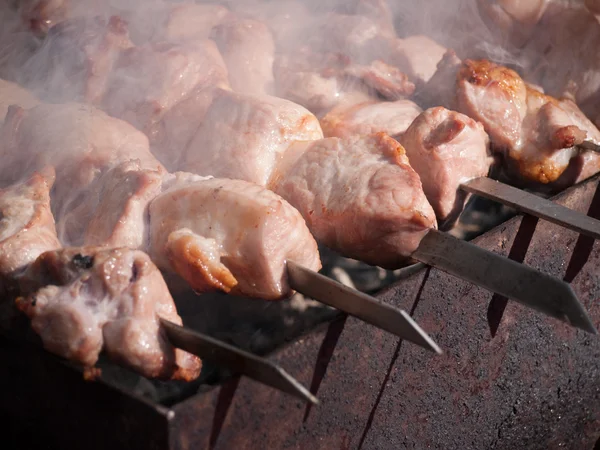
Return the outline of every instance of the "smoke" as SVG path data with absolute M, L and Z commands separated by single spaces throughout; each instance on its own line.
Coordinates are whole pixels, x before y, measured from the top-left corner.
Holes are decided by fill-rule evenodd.
M 445 48 L 453 49 L 460 58 L 486 58 L 517 69 L 526 80 L 555 95 L 569 94 L 578 100 L 587 114 L 595 117 L 600 98 L 600 79 L 596 70 L 600 26 L 581 1 L 435 0 L 422 1 L 348 0 L 217 0 L 210 2 L 143 0 L 17 0 L 0 3 L 0 78 L 18 83 L 46 103 L 86 102 L 136 127 L 148 137 L 151 151 L 169 171 L 186 169 L 177 165 L 211 104 L 214 88 L 280 96 L 295 101 L 320 116 L 338 102 L 379 98 L 390 92 L 377 85 L 379 73 L 386 70 L 386 65 L 370 66 L 377 59 L 405 72 L 417 89 L 429 80 Z M 410 95 L 412 85 L 405 83 L 404 95 Z M 97 168 L 97 177 L 113 167 Z M 369 84 L 360 78 L 363 72 L 371 78 Z

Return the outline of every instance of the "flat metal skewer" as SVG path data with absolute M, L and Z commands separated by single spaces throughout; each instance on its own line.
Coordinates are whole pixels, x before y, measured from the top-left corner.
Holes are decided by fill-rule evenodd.
M 307 389 L 279 366 L 267 360 L 208 336 L 178 325 L 165 319 L 161 319 L 161 324 L 168 338 L 172 345 L 195 355 L 206 361 L 211 361 L 237 373 L 245 375 L 261 383 L 279 390 L 311 403 L 318 404 L 317 398 Z
M 519 212 L 528 214 L 565 227 L 596 239 L 600 239 L 600 221 L 586 215 L 570 209 L 538 196 L 486 177 L 479 177 L 461 185 L 461 189 L 466 191 L 498 202 L 515 209 Z
M 587 312 L 568 283 L 524 265 L 481 248 L 471 243 L 457 239 L 448 234 L 432 229 L 425 235 L 416 251 L 412 254 L 413 258 L 428 265 L 470 282 L 588 332 L 595 334 L 599 334 Z
M 380 301 L 373 297 L 350 288 L 338 282 L 288 260 L 287 265 L 290 286 L 302 294 L 343 311 L 368 323 L 376 326 L 397 336 L 438 354 L 442 353 L 440 348 L 411 317 L 406 311 Z
M 600 145 L 597 144 L 591 141 L 583 141 L 582 143 L 578 145 L 579 148 L 596 152 L 600 152 Z

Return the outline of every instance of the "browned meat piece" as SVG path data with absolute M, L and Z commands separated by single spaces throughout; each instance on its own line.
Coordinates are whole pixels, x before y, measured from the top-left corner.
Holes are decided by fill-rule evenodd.
M 134 370 L 147 377 L 156 378 L 191 380 L 199 375 L 201 364 L 199 359 L 170 345 L 161 331 L 159 318 L 164 318 L 178 324 L 182 323 L 170 294 L 160 272 L 147 255 L 142 252 L 123 248 L 107 249 L 84 247 L 52 251 L 42 254 L 24 275 L 24 280 L 37 285 L 34 291 L 25 298 L 21 297 L 17 301 L 18 308 L 31 318 L 32 328 L 41 338 L 45 348 L 51 352 L 89 367 L 94 366 L 101 351 L 105 350 L 111 359 Z
M 416 83 L 421 84 L 428 82 L 437 70 L 438 64 L 442 59 L 447 50 L 429 37 L 422 35 L 415 35 L 401 39 L 397 39 L 390 42 L 390 55 L 389 62 L 403 72 L 407 74 L 410 80 Z
M 521 125 L 527 111 L 527 92 L 525 83 L 517 73 L 507 68 L 485 60 L 474 61 L 466 60 L 459 72 L 456 97 L 458 110 L 483 124 L 495 147 L 501 149 L 506 149 L 519 146 L 521 138 Z
M 64 20 L 68 17 L 69 9 L 69 0 L 21 0 L 19 3 L 19 8 L 22 19 L 29 29 L 38 33 L 46 33 L 51 27 Z
M 72 209 L 62 216 L 60 227 L 62 240 L 69 245 L 80 245 L 114 247 L 126 247 L 136 249 L 144 249 L 147 243 L 148 203 L 161 192 L 163 172 L 149 169 L 143 169 L 138 160 L 131 160 L 108 170 L 96 179 L 86 190 L 80 202 Z
M 350 65 L 344 72 L 344 74 L 360 79 L 368 86 L 384 98 L 391 100 L 396 100 L 406 98 L 412 95 L 415 89 L 415 84 L 408 80 L 408 76 L 395 67 L 391 66 L 380 60 L 375 60 L 368 65 Z
M 265 186 L 275 165 L 292 142 L 319 139 L 323 137 L 318 120 L 306 109 L 289 101 L 264 95 L 260 96 L 246 95 L 221 90 L 217 94 L 197 132 L 192 140 L 182 160 L 178 164 L 179 170 L 183 170 L 201 175 L 241 179 Z
M 212 35 L 219 48 L 227 67 L 231 86 L 234 91 L 247 94 L 272 94 L 274 90 L 273 68 L 275 45 L 273 37 L 268 27 L 260 21 L 249 19 L 232 19 L 226 21 L 214 29 Z
M 528 113 L 523 124 L 523 139 L 521 145 L 510 149 L 509 155 L 511 164 L 517 170 L 519 175 L 527 179 L 545 184 L 558 181 L 559 185 L 569 185 L 587 178 L 600 170 L 600 155 L 593 152 L 582 152 L 575 146 L 587 139 L 600 144 L 600 132 L 570 99 L 558 100 L 540 93 L 533 89 L 528 89 Z
M 460 188 L 461 184 L 474 178 L 487 176 L 493 160 L 489 150 L 489 139 L 481 124 L 462 114 L 439 107 L 427 110 L 417 117 L 400 139 L 412 166 L 419 175 L 426 195 L 436 214 L 440 228 L 450 228 L 461 213 L 466 199 L 466 194 Z
M 39 104 L 39 101 L 34 94 L 18 85 L 14 83 L 0 79 L 0 122 L 3 121 L 10 105 L 17 105 L 25 109 L 28 109 Z
M 202 181 L 187 182 L 180 180 L 150 203 L 150 255 L 160 268 L 178 274 L 197 292 L 220 290 L 248 296 L 269 299 L 277 299 L 291 295 L 290 288 L 287 282 L 285 263 L 288 259 L 318 272 L 321 266 L 317 246 L 300 214 L 290 205 L 274 193 L 264 188 L 245 181 L 213 178 Z
M 457 104 L 460 111 L 481 122 L 490 137 L 493 149 L 506 157 L 509 171 L 528 182 L 547 184 L 557 182 L 556 187 L 563 187 L 584 179 L 600 170 L 600 156 L 591 152 L 582 152 L 574 147 L 586 139 L 600 143 L 600 132 L 570 100 L 557 100 L 526 84 L 516 72 L 485 60 L 477 61 L 466 60 L 459 73 L 457 95 Z
M 326 137 L 347 137 L 353 135 L 362 135 L 383 132 L 393 137 L 403 134 L 416 117 L 421 113 L 421 109 L 414 103 L 408 100 L 401 100 L 394 102 L 379 102 L 373 101 L 348 105 L 343 104 L 334 108 L 320 120 L 321 126 Z
M 126 25 L 120 18 L 113 16 L 107 20 L 101 17 L 81 17 L 67 20 L 51 28 L 44 43 L 23 69 L 27 74 L 27 85 L 32 87 L 41 98 L 54 102 L 81 101 L 96 103 L 100 101 L 105 92 L 107 80 L 115 62 L 123 50 L 128 49 L 133 45 L 129 39 Z
M 86 190 L 94 180 L 104 172 L 121 163 L 137 159 L 142 169 L 165 171 L 149 150 L 148 139 L 143 134 L 127 123 L 109 116 L 103 112 L 91 106 L 79 104 L 43 104 L 26 111 L 17 107 L 11 107 L 0 131 L 0 153 L 3 163 L 0 169 L 0 179 L 5 185 L 17 181 L 20 177 L 50 165 L 56 168 L 57 180 L 54 187 L 53 208 L 58 223 L 65 213 L 85 199 Z
M 50 208 L 50 190 L 54 181 L 54 171 L 49 168 L 39 173 L 35 172 L 30 179 L 13 185 L 0 191 L 0 301 L 6 300 L 7 294 L 14 286 L 15 277 L 19 274 L 43 252 L 57 249 L 61 247 L 56 232 L 54 220 Z
M 127 121 L 146 133 L 152 142 L 157 128 L 160 128 L 159 122 L 168 111 L 199 88 L 219 86 L 228 86 L 227 70 L 215 43 L 209 40 L 181 45 L 164 43 L 148 44 L 144 46 L 132 48 L 122 53 L 110 77 L 107 92 L 101 105 L 109 114 Z
M 290 149 L 272 182 L 272 189 L 298 209 L 306 221 L 309 228 L 317 240 L 348 257 L 386 268 L 399 268 L 416 249 L 422 237 L 436 224 L 435 213 L 426 198 L 418 175 L 410 166 L 403 147 L 399 143 L 383 133 L 366 136 L 353 136 L 345 139 L 329 138 L 310 143 L 297 143 Z

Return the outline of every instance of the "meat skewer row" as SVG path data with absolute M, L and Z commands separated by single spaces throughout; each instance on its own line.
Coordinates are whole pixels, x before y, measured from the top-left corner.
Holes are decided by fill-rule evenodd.
M 125 123 L 89 106 L 67 104 L 63 105 L 42 105 L 26 111 L 13 106 L 1 133 L 7 146 L 1 148 L 14 165 L 26 173 L 51 160 L 63 178 L 58 177 L 54 200 L 61 239 L 69 245 L 124 247 L 147 250 L 159 267 L 186 280 L 199 292 L 218 290 L 254 297 L 277 299 L 289 296 L 292 292 L 285 267 L 289 259 L 313 272 L 321 268 L 316 243 L 298 212 L 274 193 L 246 181 L 217 179 L 211 180 L 185 173 L 168 175 L 148 151 L 148 144 L 142 134 Z M 394 315 L 398 320 L 385 329 L 433 350 L 439 350 L 419 327 L 399 310 L 390 307 L 385 308 L 371 298 L 346 289 L 344 297 L 369 303 L 371 309 Z M 343 310 L 347 309 L 341 300 L 326 298 L 325 302 Z M 77 165 L 87 169 L 73 173 Z M 294 287 L 301 290 L 303 286 L 297 281 Z M 315 129 L 321 134 L 317 119 Z M 365 317 L 370 323 L 377 319 Z
M 410 101 L 359 104 L 341 108 L 337 106 L 321 120 L 325 135 L 343 137 L 393 129 L 399 142 L 403 145 L 412 166 L 419 175 L 426 195 L 435 212 L 440 229 L 450 229 L 462 211 L 468 192 L 478 194 L 505 204 L 516 209 L 567 227 L 595 238 L 600 238 L 600 222 L 585 215 L 560 206 L 542 198 L 499 182 L 494 182 L 486 177 L 493 162 L 489 149 L 489 139 L 481 124 L 463 114 L 440 107 L 431 108 L 419 114 Z M 414 120 L 410 119 L 411 115 L 415 116 Z
M 508 172 L 514 182 L 553 189 L 561 189 L 588 178 L 600 170 L 600 154 L 594 151 L 582 151 L 581 146 L 587 149 L 595 149 L 600 142 L 600 132 L 569 98 L 558 100 L 525 83 L 515 71 L 485 60 L 462 62 L 450 52 L 440 63 L 438 70 L 419 96 L 427 104 L 435 104 L 440 100 L 445 107 L 452 108 L 482 123 L 490 138 L 493 151 L 504 157 Z M 436 96 L 440 89 L 448 89 L 448 94 L 442 97 Z

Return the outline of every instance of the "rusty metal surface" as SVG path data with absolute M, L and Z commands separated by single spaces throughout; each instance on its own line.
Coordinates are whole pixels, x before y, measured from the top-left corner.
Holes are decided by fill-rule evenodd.
M 0 337 L 0 378 L 3 384 L 0 399 L 0 413 L 1 449 L 33 450 L 37 449 L 52 450 L 84 449 L 95 450 L 118 449 L 145 450 L 162 450 L 168 447 L 168 409 L 155 406 L 138 398 L 122 392 L 103 383 L 83 381 L 82 373 L 66 365 L 45 351 L 26 343 L 19 343 Z
M 378 449 L 427 448 L 454 449 L 550 449 L 554 448 L 592 449 L 600 438 L 600 339 L 533 312 L 512 302 L 506 304 L 486 291 L 435 270 L 421 272 L 380 294 L 380 298 L 414 312 L 417 320 L 444 347 L 445 355 L 435 358 L 412 346 L 396 346 L 397 341 L 382 333 L 349 319 L 338 340 L 333 353 L 318 392 L 321 403 L 304 422 L 302 407 L 249 382 L 242 381 L 234 395 L 215 447 L 222 449 L 297 448 Z M 479 238 L 476 243 L 503 255 L 508 255 L 553 275 L 566 277 L 587 307 L 596 325 L 600 326 L 600 244 L 546 222 L 516 217 Z M 318 347 L 327 347 L 327 342 L 311 337 L 276 355 L 275 359 L 305 384 L 314 365 L 324 367 L 324 362 L 317 364 Z M 560 203 L 586 213 L 599 183 L 597 179 L 561 194 Z M 600 192 L 595 199 L 600 214 Z

